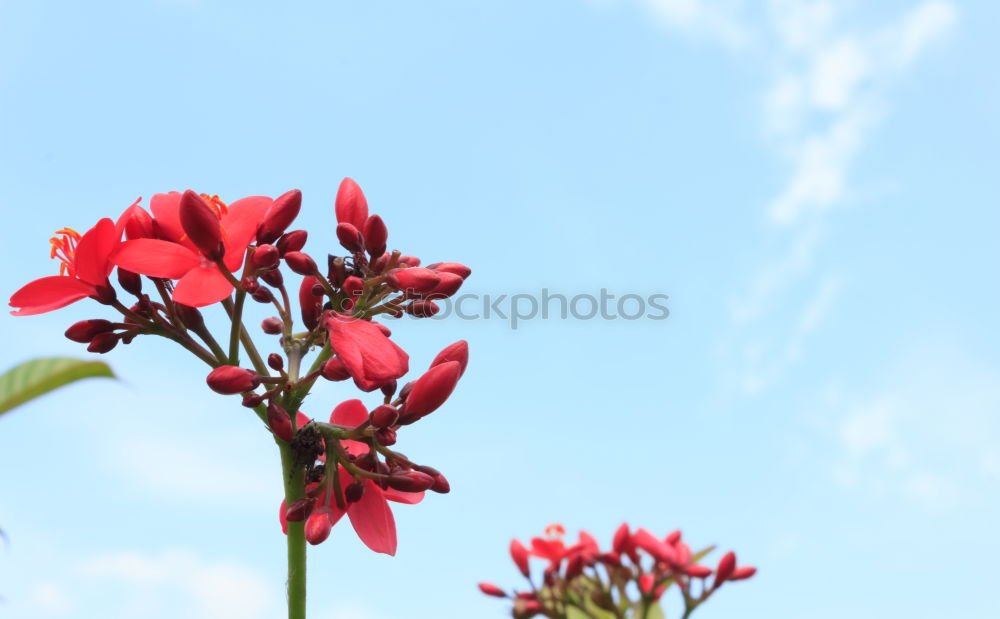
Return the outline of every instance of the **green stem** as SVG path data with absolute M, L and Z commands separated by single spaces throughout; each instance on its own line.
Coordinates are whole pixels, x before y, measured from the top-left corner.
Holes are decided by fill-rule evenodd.
M 239 365 L 239 341 L 241 333 L 242 321 L 242 313 L 246 295 L 244 290 L 237 287 L 235 297 L 235 303 L 226 298 L 223 302 L 230 314 L 231 322 L 231 329 L 229 347 L 229 363 L 232 365 Z
M 306 579 L 307 573 L 306 550 L 306 541 L 304 531 L 304 522 L 288 522 L 287 545 L 287 595 L 288 619 L 306 619 Z M 291 505 L 296 501 L 304 497 L 304 477 L 302 468 L 293 466 L 294 455 L 289 444 L 278 441 L 281 457 L 286 505 Z

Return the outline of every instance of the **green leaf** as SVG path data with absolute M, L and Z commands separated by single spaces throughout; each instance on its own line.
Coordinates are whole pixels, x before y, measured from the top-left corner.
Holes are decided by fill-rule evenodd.
M 57 357 L 37 359 L 25 362 L 11 369 L 0 377 L 0 415 L 22 404 L 72 382 L 85 378 L 96 377 L 116 378 L 106 363 L 98 361 L 85 361 L 72 358 Z

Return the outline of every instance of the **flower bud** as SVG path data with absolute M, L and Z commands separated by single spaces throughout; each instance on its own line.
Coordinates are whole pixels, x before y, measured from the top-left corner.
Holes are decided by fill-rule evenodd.
M 343 381 L 350 377 L 350 373 L 339 356 L 335 356 L 324 363 L 321 369 L 321 375 L 326 379 L 332 381 Z
M 191 190 L 186 190 L 181 197 L 179 208 L 180 223 L 186 235 L 197 248 L 210 260 L 221 259 L 225 251 L 221 241 L 221 228 L 219 218 L 200 195 Z
M 732 576 L 736 566 L 736 557 L 734 552 L 730 551 L 725 554 L 720 560 L 717 566 L 715 579 L 713 585 L 713 589 L 718 587 Z
M 389 254 L 383 254 L 374 260 L 370 264 L 370 268 L 374 273 L 379 274 L 383 272 L 388 264 L 389 260 Z
M 449 361 L 433 367 L 418 379 L 407 396 L 404 406 L 407 413 L 424 416 L 436 410 L 445 402 L 454 389 L 461 375 L 461 365 L 456 361 Z
M 256 291 L 260 284 L 254 276 L 250 275 L 242 278 L 240 282 L 240 287 L 245 291 L 251 294 Z
M 407 382 L 400 391 L 398 397 L 401 399 L 405 400 L 408 396 L 416 382 L 416 380 Z
M 451 262 L 443 262 L 426 266 L 440 273 L 451 273 L 457 275 L 463 279 L 467 279 L 471 273 L 471 269 L 468 267 L 459 263 Z
M 267 416 L 268 424 L 275 436 L 286 442 L 291 442 L 293 438 L 294 434 L 289 416 L 286 410 L 272 401 L 267 408 Z
M 399 417 L 398 411 L 394 407 L 386 405 L 381 405 L 374 409 L 371 414 L 371 422 L 374 427 L 379 428 L 385 428 L 390 427 L 395 424 Z
M 373 260 L 384 254 L 386 247 L 388 232 L 387 228 L 380 216 L 376 215 L 371 215 L 365 222 L 362 229 L 364 244 Z
M 358 501 L 363 497 L 365 486 L 361 481 L 355 481 L 347 486 L 344 490 L 344 498 L 347 503 L 354 503 Z
M 368 206 L 367 201 L 361 189 L 353 179 L 345 178 L 340 184 L 336 198 L 335 205 L 336 220 L 340 223 L 348 223 L 360 230 L 368 218 Z
M 302 197 L 301 191 L 293 189 L 276 198 L 266 213 L 263 220 L 257 229 L 257 242 L 266 244 L 273 243 L 287 228 L 293 222 L 301 207 Z
M 255 269 L 261 270 L 265 270 L 273 268 L 277 266 L 279 261 L 279 251 L 274 245 L 268 244 L 261 244 L 256 247 L 252 255 L 252 264 Z
M 260 278 L 267 284 L 275 287 L 279 287 L 283 285 L 283 277 L 282 272 L 276 268 L 275 269 L 267 270 L 260 273 Z
M 752 566 L 744 566 L 735 569 L 728 580 L 735 581 L 748 579 L 756 574 L 757 568 Z
M 265 395 L 261 394 L 253 393 L 248 393 L 243 396 L 242 403 L 243 407 L 253 408 L 261 404 L 265 399 Z
M 281 256 L 291 251 L 300 251 L 304 246 L 308 237 L 307 231 L 303 230 L 293 230 L 283 235 L 278 241 L 276 246 Z
M 416 470 L 390 474 L 387 480 L 388 487 L 404 492 L 421 492 L 430 488 L 434 483 L 434 478 L 424 473 L 417 471 Z
M 257 302 L 262 303 L 270 303 L 274 298 L 269 288 L 263 286 L 259 286 L 251 295 L 253 299 Z
M 463 374 L 467 366 L 469 354 L 468 349 L 468 343 L 464 340 L 460 340 L 444 348 L 434 359 L 430 365 L 431 368 L 449 361 L 455 361 L 459 363 L 460 367 L 460 375 Z
M 482 582 L 478 584 L 478 586 L 481 592 L 487 595 L 495 597 L 503 598 L 507 597 L 505 592 L 497 586 L 491 583 L 486 582 Z
M 613 552 L 619 555 L 626 553 L 631 543 L 631 538 L 628 523 L 622 523 L 615 532 L 612 543 Z
M 289 522 L 299 522 L 305 520 L 311 513 L 315 504 L 314 500 L 306 498 L 302 498 L 292 503 L 285 511 L 285 520 Z
M 236 394 L 252 390 L 260 385 L 261 378 L 256 372 L 236 366 L 224 365 L 212 370 L 206 379 L 209 387 L 214 391 L 221 394 Z
M 515 539 L 511 541 L 509 550 L 512 559 L 525 578 L 530 578 L 529 557 L 529 552 L 527 548 L 517 540 Z
M 130 240 L 146 238 L 155 238 L 153 220 L 149 213 L 138 204 L 139 200 L 129 207 L 118 221 L 123 222 L 126 239 Z
M 119 341 L 119 336 L 111 332 L 99 333 L 93 337 L 87 348 L 88 352 L 103 354 L 108 352 L 116 347 Z
M 342 289 L 346 295 L 353 297 L 360 294 L 364 287 L 364 280 L 356 276 L 350 276 L 343 280 Z
M 685 572 L 690 576 L 694 578 L 708 578 L 712 573 L 712 569 L 704 565 L 694 564 L 686 567 Z
M 275 353 L 269 353 L 267 360 L 268 366 L 272 369 L 280 372 L 283 368 L 283 358 L 279 354 Z
M 349 223 L 339 223 L 336 229 L 336 234 L 340 243 L 344 248 L 353 253 L 358 253 L 362 251 L 364 246 L 362 234 L 357 227 Z
M 261 327 L 264 333 L 274 335 L 281 334 L 283 330 L 283 323 L 278 317 L 270 317 L 263 320 L 261 324 Z
M 118 267 L 117 270 L 117 278 L 119 283 L 124 290 L 137 297 L 141 295 L 142 289 L 142 280 L 140 275 L 131 271 Z
M 303 278 L 299 291 L 299 302 L 303 323 L 308 330 L 313 330 L 319 325 L 323 295 L 321 287 L 319 295 L 314 293 L 314 286 L 318 284 L 318 280 L 314 277 L 308 276 Z
M 397 380 L 393 380 L 389 382 L 384 384 L 380 388 L 381 391 L 385 396 L 390 397 L 394 394 L 397 388 Z
M 374 432 L 374 437 L 379 444 L 383 446 L 391 446 L 395 444 L 397 440 L 397 434 L 392 428 L 379 428 Z
M 306 540 L 313 545 L 318 545 L 328 538 L 332 529 L 332 525 L 329 517 L 330 509 L 326 507 L 320 507 L 313 510 L 306 520 L 304 528 Z
M 202 314 L 197 308 L 181 304 L 175 302 L 174 307 L 177 315 L 183 323 L 186 328 L 194 330 L 200 330 L 204 325 L 204 319 Z
M 680 541 L 682 534 L 680 530 L 674 530 L 665 537 L 665 542 L 672 545 L 676 545 Z
M 317 267 L 315 261 L 305 253 L 296 251 L 292 251 L 285 254 L 284 258 L 286 263 L 293 272 L 302 275 L 314 275 L 317 271 Z
M 425 299 L 416 299 L 404 307 L 406 313 L 418 318 L 425 318 L 434 316 L 440 311 L 440 307 L 433 301 Z
M 75 323 L 65 331 L 65 336 L 72 341 L 80 343 L 89 343 L 96 335 L 113 330 L 113 325 L 110 321 L 102 319 L 92 319 L 80 321 Z
M 450 484 L 443 474 L 440 473 L 434 476 L 434 483 L 431 487 L 430 490 L 437 493 L 446 494 L 450 492 Z
M 421 263 L 421 261 L 417 256 L 404 255 L 399 257 L 398 262 L 400 265 L 410 267 L 418 267 Z
M 419 294 L 425 294 L 431 292 L 440 283 L 440 276 L 432 270 L 420 267 L 394 269 L 389 272 L 386 278 L 387 283 L 396 289 L 410 293 Z
M 465 281 L 460 276 L 450 273 L 438 272 L 440 280 L 437 286 L 426 295 L 430 299 L 443 299 L 453 296 Z

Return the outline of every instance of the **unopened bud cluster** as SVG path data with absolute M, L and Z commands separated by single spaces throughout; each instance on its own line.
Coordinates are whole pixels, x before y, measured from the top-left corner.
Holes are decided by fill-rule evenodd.
M 510 544 L 510 557 L 531 586 L 525 591 L 506 591 L 495 584 L 484 582 L 478 586 L 485 595 L 512 600 L 511 613 L 517 619 L 536 617 L 566 618 L 572 610 L 584 610 L 580 616 L 642 619 L 651 616 L 663 616 L 659 603 L 668 589 L 675 588 L 682 598 L 685 618 L 715 593 L 724 583 L 748 579 L 757 572 L 753 566 L 737 566 L 735 552 L 726 552 L 713 568 L 700 562 L 713 548 L 693 551 L 676 530 L 661 538 L 642 528 L 632 531 L 627 524 L 622 524 L 615 533 L 610 548 L 602 549 L 595 538 L 582 530 L 575 545 L 564 541 L 565 531 L 561 525 L 549 525 L 544 536 L 534 537 L 527 546 L 515 539 Z M 534 582 L 530 563 L 532 559 L 544 562 L 539 581 Z M 655 606 L 660 613 L 650 614 Z

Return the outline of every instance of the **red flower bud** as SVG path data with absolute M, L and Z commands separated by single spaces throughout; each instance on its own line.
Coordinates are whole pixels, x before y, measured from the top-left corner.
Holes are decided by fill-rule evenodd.
M 434 485 L 434 478 L 427 474 L 417 471 L 407 471 L 389 475 L 386 481 L 389 487 L 404 492 L 422 492 Z
M 377 215 L 371 215 L 365 222 L 362 229 L 364 244 L 373 260 L 384 254 L 386 247 L 388 232 L 387 228 L 382 219 Z
M 397 434 L 392 428 L 380 428 L 375 431 L 374 436 L 378 443 L 383 446 L 391 446 L 395 444 L 397 440 Z
M 677 530 L 674 530 L 665 537 L 665 542 L 672 545 L 676 545 L 679 540 L 680 542 L 681 536 L 681 531 Z
M 399 393 L 399 398 L 405 400 L 408 396 L 416 382 L 416 380 L 410 381 L 403 386 Z
M 367 201 L 361 189 L 353 179 L 345 178 L 340 184 L 336 198 L 335 205 L 336 220 L 340 223 L 348 223 L 360 230 L 368 218 L 368 206 Z
M 103 354 L 108 352 L 116 347 L 119 341 L 119 336 L 111 332 L 106 332 L 95 335 L 88 345 L 87 350 L 93 353 Z
M 293 189 L 276 198 L 266 213 L 263 220 L 257 230 L 257 239 L 258 243 L 270 244 L 277 240 L 293 221 L 298 214 L 301 207 L 302 197 L 301 191 Z
M 224 365 L 211 371 L 207 378 L 207 384 L 214 391 L 221 394 L 236 394 L 254 389 L 259 386 L 261 377 L 256 372 L 236 366 Z
M 386 279 L 387 283 L 393 287 L 399 290 L 415 294 L 425 294 L 430 292 L 436 288 L 440 281 L 440 276 L 435 272 L 429 269 L 420 267 L 413 267 L 409 268 L 394 269 L 389 272 Z
M 191 190 L 186 190 L 181 197 L 179 208 L 180 223 L 185 233 L 195 246 L 208 258 L 212 260 L 220 259 L 224 253 L 224 249 L 221 243 L 221 228 L 218 216 L 200 195 Z
M 256 247 L 252 255 L 252 263 L 254 267 L 259 270 L 264 270 L 273 268 L 277 266 L 279 261 L 279 250 L 274 245 L 266 244 L 261 244 Z
M 431 317 L 435 315 L 440 311 L 440 307 L 433 301 L 425 299 L 417 299 L 408 304 L 405 308 L 406 313 L 419 318 Z
M 296 501 L 285 511 L 285 520 L 289 522 L 299 522 L 305 520 L 311 513 L 315 504 L 314 500 L 305 498 Z
M 384 254 L 373 260 L 370 264 L 370 267 L 374 273 L 379 274 L 383 272 L 388 264 L 389 258 L 388 254 Z
M 324 363 L 321 369 L 321 375 L 326 379 L 332 381 L 343 381 L 350 377 L 350 373 L 339 356 L 335 356 Z
M 343 292 L 351 297 L 359 295 L 362 291 L 364 286 L 364 280 L 356 276 L 349 276 L 343 281 L 342 288 Z
M 449 361 L 433 367 L 417 380 L 407 397 L 404 405 L 406 413 L 424 416 L 434 411 L 444 403 L 453 391 L 461 375 L 461 365 L 456 361 Z
M 279 354 L 275 353 L 269 353 L 267 360 L 268 366 L 272 369 L 276 371 L 281 371 L 283 368 L 283 358 Z
M 756 574 L 757 568 L 752 566 L 744 566 L 735 569 L 728 580 L 735 581 L 748 579 Z
M 364 245 L 362 234 L 357 227 L 349 223 L 341 223 L 337 225 L 336 234 L 340 243 L 344 248 L 353 253 L 357 253 L 363 251 Z
M 330 509 L 327 507 L 320 507 L 313 510 L 306 520 L 304 528 L 306 540 L 313 545 L 317 545 L 326 540 L 329 536 L 332 528 L 332 524 L 329 517 Z
M 142 280 L 140 275 L 131 271 L 118 267 L 117 270 L 117 280 L 124 290 L 137 297 L 141 295 L 142 289 Z
M 450 492 L 450 484 L 444 475 L 440 473 L 434 476 L 435 481 L 430 490 L 437 493 L 446 494 Z
M 530 578 L 529 555 L 528 549 L 516 539 L 515 539 L 511 541 L 509 550 L 512 559 L 520 571 L 526 578 Z
M 301 313 L 304 324 L 308 330 L 313 330 L 319 325 L 323 295 L 321 287 L 319 295 L 315 294 L 313 288 L 319 283 L 315 277 L 309 276 L 304 277 L 299 290 L 299 300 Z
M 384 384 L 380 387 L 380 391 L 386 396 L 391 397 L 395 392 L 397 388 L 397 380 L 393 380 Z
M 280 406 L 272 402 L 267 406 L 267 418 L 269 426 L 276 437 L 286 442 L 290 442 L 293 438 L 294 434 L 288 413 Z
M 301 275 L 314 275 L 317 271 L 317 266 L 314 260 L 305 253 L 296 251 L 285 253 L 284 258 L 286 263 L 292 271 Z
M 80 321 L 75 323 L 65 331 L 65 336 L 72 341 L 80 343 L 88 343 L 98 334 L 107 332 L 113 330 L 113 325 L 110 321 L 102 319 L 91 319 Z
M 371 416 L 371 422 L 374 427 L 379 428 L 386 428 L 395 424 L 399 417 L 399 413 L 394 407 L 386 405 L 382 405 L 372 411 Z
M 347 486 L 344 491 L 344 497 L 347 503 L 354 503 L 360 500 L 363 496 L 365 487 L 363 483 L 359 481 L 355 481 Z
M 243 396 L 242 403 L 243 407 L 253 408 L 261 404 L 265 399 L 265 395 L 261 394 L 252 393 L 248 393 Z
M 736 555 L 731 551 L 725 554 L 720 560 L 715 571 L 716 571 L 716 576 L 713 584 L 713 588 L 716 588 L 731 577 L 735 569 L 736 563 Z
M 440 299 L 447 298 L 455 294 L 464 282 L 460 276 L 450 273 L 438 272 L 440 280 L 436 287 L 426 295 L 430 299 Z
M 274 297 L 269 288 L 260 285 L 250 296 L 258 303 L 269 303 L 273 301 Z
M 293 230 L 283 235 L 278 241 L 276 246 L 281 256 L 290 251 L 300 251 L 304 246 L 308 237 L 307 231 L 303 230 Z
M 451 262 L 443 262 L 430 265 L 426 267 L 442 273 L 451 273 L 457 275 L 463 279 L 467 279 L 471 273 L 471 269 L 468 267 L 459 263 Z
M 409 267 L 416 267 L 420 265 L 421 261 L 418 257 L 414 256 L 407 255 L 399 256 L 398 263 L 401 265 Z
M 685 572 L 690 576 L 694 578 L 706 578 L 712 574 L 712 570 L 706 566 L 695 564 L 686 567 Z
M 274 268 L 276 269 L 266 270 L 260 273 L 260 278 L 269 285 L 276 287 L 281 287 L 283 284 L 283 276 L 281 270 Z
M 622 523 L 616 531 L 613 537 L 612 548 L 615 553 L 619 555 L 626 553 L 631 543 L 629 527 L 626 523 Z
M 430 365 L 431 368 L 449 361 L 455 361 L 459 363 L 460 367 L 460 375 L 464 373 L 468 363 L 468 343 L 464 340 L 460 340 L 444 348 L 434 359 Z
M 174 306 L 177 315 L 188 329 L 201 329 L 204 325 L 204 318 L 200 311 L 194 307 L 184 305 L 176 302 Z
M 274 335 L 283 333 L 283 323 L 278 317 L 270 317 L 263 320 L 261 324 L 261 328 L 265 333 Z
M 478 586 L 481 592 L 487 595 L 502 598 L 506 598 L 507 596 L 505 592 L 497 586 L 493 584 L 485 582 L 480 582 Z

